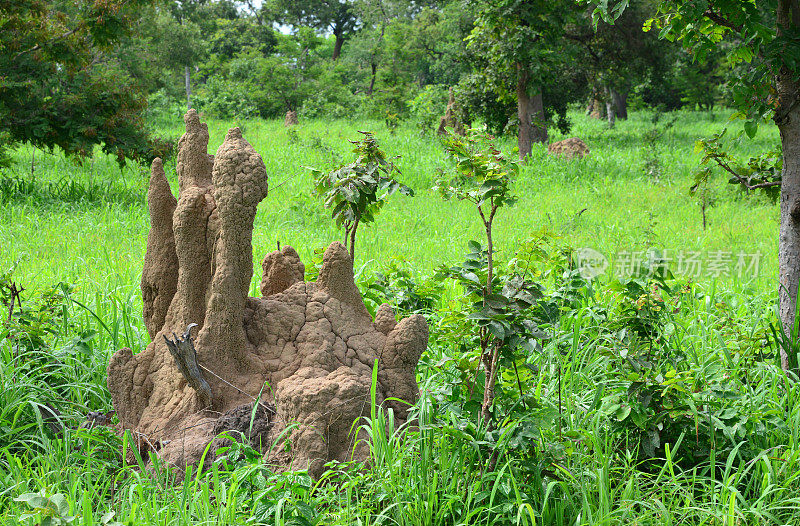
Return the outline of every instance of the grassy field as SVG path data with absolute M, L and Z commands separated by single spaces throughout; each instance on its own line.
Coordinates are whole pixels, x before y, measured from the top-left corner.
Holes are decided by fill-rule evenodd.
M 148 171 L 139 167 L 120 168 L 110 159 L 99 156 L 78 166 L 59 155 L 19 149 L 13 166 L 0 175 L 0 269 L 13 268 L 12 279 L 26 287 L 29 298 L 60 281 L 74 287 L 67 302 L 58 304 L 57 324 L 25 358 L 8 338 L 0 346 L 0 440 L 0 521 L 15 524 L 26 510 L 44 514 L 79 516 L 80 524 L 100 524 L 105 512 L 126 524 L 654 524 L 800 524 L 800 386 L 761 357 L 769 323 L 774 320 L 779 207 L 762 196 L 743 196 L 720 176 L 712 189 L 705 230 L 698 199 L 688 193 L 699 161 L 693 142 L 724 128 L 729 113 L 682 112 L 654 118 L 653 112 L 637 112 L 614 128 L 574 113 L 572 136 L 582 137 L 593 153 L 582 161 L 554 159 L 538 146 L 523 166 L 516 187 L 519 203 L 499 215 L 494 239 L 503 260 L 544 229 L 558 236 L 559 247 L 594 248 L 610 260 L 609 270 L 598 286 L 603 291 L 612 277 L 625 278 L 632 257 L 654 247 L 673 259 L 677 274 L 680 254 L 700 260 L 692 286 L 663 327 L 672 326 L 665 348 L 682 358 L 666 358 L 653 387 L 681 391 L 695 411 L 683 429 L 664 431 L 655 461 L 642 456 L 624 404 L 613 405 L 632 383 L 616 334 L 625 317 L 612 293 L 574 300 L 562 313 L 541 356 L 530 358 L 524 380 L 537 409 L 512 421 L 508 438 L 493 438 L 502 450 L 497 472 L 484 471 L 486 438 L 462 419 L 452 389 L 464 371 L 449 322 L 460 292 L 449 286 L 432 317 L 432 341 L 419 369 L 424 395 L 417 407 L 421 428 L 400 430 L 385 440 L 376 430 L 385 428 L 380 411 L 364 424 L 373 437 L 373 461 L 366 470 L 334 469 L 318 484 L 302 474 L 272 475 L 246 456 L 216 464 L 211 472 L 190 475 L 182 486 L 169 486 L 165 474 L 142 472 L 115 456 L 116 439 L 102 432 L 79 432 L 65 439 L 50 437 L 36 416 L 37 400 L 60 399 L 74 416 L 109 407 L 103 376 L 109 354 L 124 345 L 140 351 L 149 341 L 141 320 L 140 278 L 149 222 L 145 199 Z M 342 237 L 313 191 L 309 166 L 323 169 L 351 160 L 349 139 L 358 139 L 358 130 L 373 130 L 386 153 L 397 156 L 402 181 L 416 190 L 416 197 L 393 196 L 374 224 L 360 231 L 355 265 L 362 280 L 398 261 L 422 283 L 438 266 L 462 261 L 469 240 L 483 238 L 479 218 L 467 204 L 443 201 L 431 188 L 436 171 L 449 165 L 438 141 L 407 122 L 391 135 L 382 122 L 310 121 L 288 131 L 277 120 L 237 123 L 267 164 L 271 193 L 259 207 L 254 234 L 255 272 L 252 291 L 260 280 L 260 258 L 279 243 L 293 245 L 308 264 L 315 250 Z M 734 141 L 732 151 L 744 158 L 775 146 L 778 130 L 767 127 L 753 140 Z M 64 495 L 64 508 L 54 513 L 11 499 L 40 490 Z M 211 121 L 209 150 L 212 154 L 233 122 Z M 161 123 L 160 132 L 178 136 L 181 120 Z M 758 266 L 736 269 L 739 254 Z M 503 138 L 499 145 L 512 156 L 513 139 Z M 177 188 L 173 161 L 166 166 L 169 180 Z M 58 366 L 45 366 L 50 355 L 58 357 Z M 714 446 L 705 449 L 704 432 Z
M 754 287 L 761 291 L 775 289 L 779 208 L 760 196 L 744 197 L 724 183 L 723 176 L 714 191 L 717 203 L 708 210 L 708 227 L 704 232 L 699 204 L 688 192 L 700 156 L 693 153 L 695 140 L 721 130 L 727 121 L 725 113 L 679 113 L 675 122 L 654 145 L 662 175 L 656 178 L 646 172 L 648 153 L 645 136 L 668 120 L 653 126 L 651 114 L 642 112 L 608 130 L 606 124 L 575 114 L 573 135 L 583 138 L 593 152 L 587 159 L 569 162 L 552 158 L 538 147 L 523 168 L 516 189 L 520 198 L 517 206 L 502 212 L 497 225 L 498 246 L 508 252 L 543 227 L 560 234 L 570 246 L 594 248 L 614 260 L 614 254 L 657 248 L 673 253 L 698 251 L 708 257 L 718 251 L 762 253 L 763 257 Z M 357 265 L 378 269 L 391 257 L 401 257 L 423 274 L 444 263 L 458 261 L 465 253 L 467 241 L 483 235 L 477 215 L 465 204 L 443 201 L 430 189 L 436 171 L 448 165 L 436 137 L 421 137 L 414 125 L 402 126 L 395 136 L 388 133 L 382 123 L 310 122 L 289 133 L 279 122 L 254 121 L 243 124 L 245 136 L 264 158 L 270 179 L 270 195 L 260 205 L 255 228 L 254 251 L 258 258 L 275 247 L 277 241 L 294 246 L 306 262 L 316 249 L 342 237 L 315 196 L 308 167 L 324 168 L 351 159 L 349 140 L 358 138 L 360 129 L 374 130 L 385 152 L 398 156 L 403 181 L 417 191 L 415 198 L 394 197 L 384 209 L 376 223 L 362 230 Z M 16 274 L 21 281 L 34 284 L 64 281 L 80 284 L 87 294 L 137 284 L 145 248 L 148 221 L 145 199 L 148 172 L 138 166 L 121 169 L 107 157 L 77 165 L 57 155 L 35 153 L 34 178 L 28 195 L 6 196 L 0 217 L 0 268 L 19 262 Z M 768 128 L 751 141 L 744 139 L 733 150 L 744 158 L 770 147 L 777 141 L 777 130 Z M 22 149 L 7 176 L 30 179 L 32 151 Z M 234 123 L 209 121 L 211 154 Z M 177 137 L 182 122 L 176 117 L 176 126 L 164 131 Z M 500 141 L 505 150 L 512 150 L 512 139 Z M 174 163 L 167 170 L 174 185 Z M 703 270 L 702 280 L 714 277 Z M 254 283 L 260 279 L 258 261 Z

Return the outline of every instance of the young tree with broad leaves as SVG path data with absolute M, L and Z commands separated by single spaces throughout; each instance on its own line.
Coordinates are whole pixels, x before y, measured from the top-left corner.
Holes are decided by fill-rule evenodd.
M 779 238 L 779 317 L 785 337 L 796 349 L 798 284 L 800 280 L 800 0 L 769 0 L 757 3 L 750 0 L 660 0 L 657 5 L 657 12 L 644 28 L 658 30 L 661 38 L 681 42 L 699 59 L 711 52 L 723 50 L 730 65 L 747 65 L 742 76 L 732 79 L 733 101 L 745 121 L 744 128 L 749 137 L 755 135 L 759 123 L 771 118 L 779 129 L 783 156 L 781 178 L 775 185 L 780 185 L 781 216 Z M 625 11 L 628 0 L 603 1 L 595 8 L 596 17 L 612 22 Z M 789 346 L 781 346 L 781 364 L 786 369 L 790 368 Z M 721 46 L 724 40 L 736 42 L 734 46 Z
M 327 173 L 312 168 L 317 195 L 324 200 L 325 207 L 332 209 L 332 217 L 338 226 L 345 228 L 345 245 L 349 251 L 350 257 L 354 262 L 356 236 L 359 225 L 373 222 L 375 217 L 386 202 L 389 196 L 396 192 L 409 196 L 414 196 L 413 190 L 395 179 L 395 175 L 400 175 L 400 171 L 379 147 L 377 141 L 372 133 L 362 131 L 363 139 L 359 141 L 351 141 L 355 146 L 353 151 L 358 157 L 355 161 L 341 166 Z

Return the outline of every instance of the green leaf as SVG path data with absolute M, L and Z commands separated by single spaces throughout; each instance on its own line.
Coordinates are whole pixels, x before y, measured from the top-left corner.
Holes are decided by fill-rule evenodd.
M 758 121 L 749 120 L 744 123 L 744 129 L 749 138 L 752 139 L 756 136 L 758 129 Z
M 462 274 L 461 272 L 461 277 L 466 280 L 472 282 L 476 284 L 481 285 L 481 282 L 479 278 L 475 273 L 471 272 L 463 272 Z
M 502 323 L 494 320 L 489 320 L 487 326 L 491 334 L 492 334 L 497 338 L 501 340 L 506 339 L 506 332 L 505 328 Z
M 25 503 L 32 508 L 37 509 L 41 509 L 48 508 L 50 503 L 49 499 L 45 498 L 42 494 L 38 493 L 26 493 L 14 498 L 14 501 L 21 502 Z
M 60 493 L 56 493 L 50 499 L 55 508 L 59 515 L 63 517 L 67 516 L 69 512 L 69 504 L 65 496 Z

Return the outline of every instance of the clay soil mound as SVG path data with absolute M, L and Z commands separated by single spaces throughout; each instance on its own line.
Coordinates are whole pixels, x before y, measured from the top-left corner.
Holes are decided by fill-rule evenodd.
M 582 158 L 589 155 L 590 151 L 588 147 L 581 139 L 573 137 L 552 143 L 548 146 L 548 153 L 565 159 Z
M 264 452 L 288 428 L 277 450 L 285 452 L 267 459 L 282 468 L 306 469 L 318 477 L 327 461 L 352 459 L 355 421 L 369 414 L 373 367 L 377 361 L 377 402 L 392 409 L 399 422 L 407 418 L 407 405 L 387 398 L 414 403 L 419 395 L 414 370 L 429 337 L 425 319 L 417 314 L 397 322 L 390 306 L 382 305 L 373 321 L 354 282 L 353 264 L 343 244 L 333 243 L 328 247 L 316 282 L 304 282 L 304 266 L 295 250 L 288 246 L 264 257 L 260 299 L 247 296 L 253 272 L 252 230 L 257 206 L 267 195 L 268 183 L 264 162 L 236 127 L 230 130 L 215 156 L 207 155 L 209 133 L 193 109 L 185 117 L 186 132 L 180 140 L 177 169 L 180 189 L 177 200 L 171 192 L 160 159 L 153 161 L 148 200 L 151 221 L 141 285 L 144 302 L 144 321 L 153 342 L 135 356 L 129 348 L 115 352 L 108 366 L 108 385 L 121 425 L 166 461 L 179 466 L 197 463 L 206 448 L 220 432 L 243 436 Z M 354 450 L 357 458 L 367 454 L 364 444 Z

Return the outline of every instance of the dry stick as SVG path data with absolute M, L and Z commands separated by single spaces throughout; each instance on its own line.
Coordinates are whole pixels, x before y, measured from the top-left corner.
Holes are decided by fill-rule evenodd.
M 200 373 L 199 369 L 202 369 L 242 394 L 249 397 L 269 412 L 274 414 L 274 410 L 262 403 L 258 399 L 229 382 L 198 362 L 190 332 L 198 324 L 190 323 L 180 340 L 174 333 L 174 343 L 164 336 L 169 350 L 173 356 L 180 371 L 187 381 L 197 392 L 203 404 L 207 407 L 211 405 L 211 390 L 210 386 Z
M 26 289 L 22 287 L 17 288 L 17 284 L 13 282 L 9 285 L 5 285 L 10 290 L 11 296 L 8 313 L 8 317 L 6 321 L 6 325 L 10 327 L 11 326 L 14 308 L 14 303 L 16 299 L 21 311 L 22 310 L 20 294 Z
M 173 333 L 174 340 L 171 341 L 166 335 L 163 335 L 170 353 L 173 357 L 180 372 L 184 377 L 192 388 L 197 392 L 201 402 L 204 406 L 210 406 L 212 402 L 211 388 L 200 372 L 198 365 L 196 353 L 190 334 L 191 329 L 198 325 L 193 323 L 188 325 L 184 334 L 180 337 Z
M 10 325 L 13 314 L 15 298 L 18 298 L 19 291 L 16 290 L 16 283 L 12 282 L 11 285 L 7 285 L 11 293 L 11 300 L 9 304 L 9 308 L 7 322 Z

